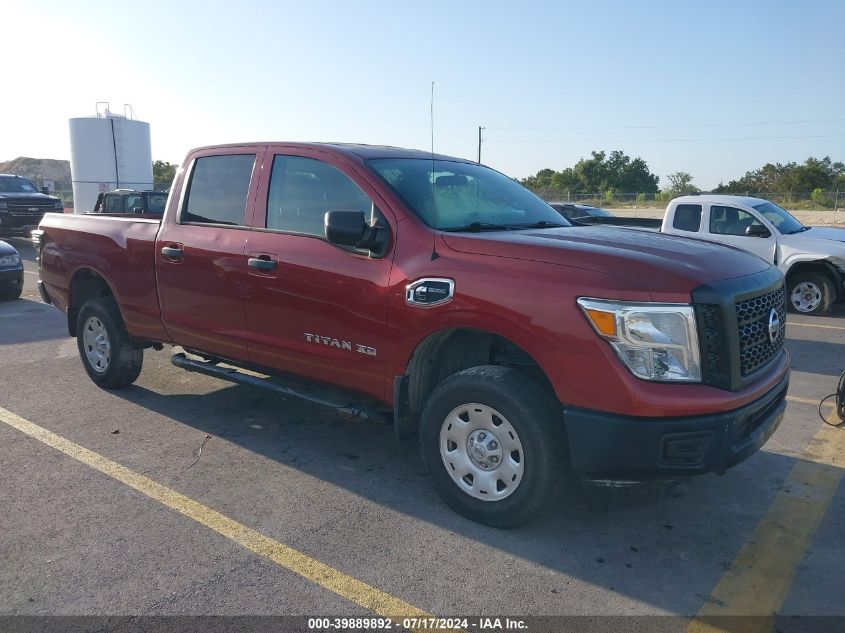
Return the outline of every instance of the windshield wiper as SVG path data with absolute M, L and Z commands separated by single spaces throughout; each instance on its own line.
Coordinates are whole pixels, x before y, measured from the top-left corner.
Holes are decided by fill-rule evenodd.
M 794 234 L 795 234 L 809 230 L 811 227 L 802 226 L 802 227 L 794 231 L 787 233 L 791 235 Z
M 507 225 L 483 222 L 473 222 L 463 226 L 446 228 L 441 230 L 448 232 L 478 232 L 485 231 L 508 230 L 514 230 L 522 227 L 516 227 L 511 225 Z
M 545 220 L 540 221 L 535 223 L 529 224 L 520 224 L 517 228 L 523 229 L 546 228 L 558 228 L 570 226 L 571 225 L 553 222 Z

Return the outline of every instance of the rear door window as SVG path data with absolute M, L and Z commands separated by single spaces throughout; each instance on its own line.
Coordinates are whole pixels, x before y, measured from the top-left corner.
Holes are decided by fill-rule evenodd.
M 678 204 L 675 209 L 675 213 L 673 221 L 673 227 L 679 230 L 693 232 L 697 232 L 700 230 L 702 209 L 702 205 L 692 204 Z
M 200 157 L 195 161 L 184 203 L 181 219 L 182 223 L 215 224 L 237 226 L 244 226 L 249 186 L 256 158 L 256 154 L 238 154 Z

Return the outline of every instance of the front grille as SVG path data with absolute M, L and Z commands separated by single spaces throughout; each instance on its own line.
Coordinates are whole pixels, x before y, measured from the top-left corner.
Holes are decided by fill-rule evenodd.
M 54 202 L 50 201 L 40 201 L 36 202 L 9 202 L 7 206 L 10 214 L 16 216 L 41 216 L 46 212 L 54 209 Z
M 698 304 L 696 308 L 701 351 L 702 373 L 706 383 L 724 387 L 730 385 L 730 362 L 724 352 L 724 319 L 721 306 L 713 304 Z
M 783 348 L 785 327 L 785 288 L 781 286 L 775 290 L 760 296 L 735 303 L 740 346 L 740 372 L 744 378 L 769 362 Z M 772 340 L 769 333 L 771 311 L 775 310 L 780 328 Z
M 783 276 L 776 267 L 772 266 L 760 272 L 698 286 L 691 293 L 696 316 L 703 383 L 718 388 L 736 391 L 753 382 L 781 356 L 784 344 L 785 298 Z M 769 339 L 769 321 L 773 308 L 780 324 L 773 341 Z

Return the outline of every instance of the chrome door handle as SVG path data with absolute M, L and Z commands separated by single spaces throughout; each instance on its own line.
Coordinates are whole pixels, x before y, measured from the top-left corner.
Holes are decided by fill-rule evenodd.
M 268 271 L 273 270 L 277 268 L 277 261 L 267 258 L 253 257 L 249 257 L 247 263 L 247 265 L 251 268 L 264 271 Z

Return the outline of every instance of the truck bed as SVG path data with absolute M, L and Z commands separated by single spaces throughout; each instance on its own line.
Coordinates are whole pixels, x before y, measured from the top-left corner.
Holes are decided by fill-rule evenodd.
M 41 239 L 41 278 L 54 305 L 64 311 L 71 305 L 69 288 L 76 275 L 97 275 L 107 280 L 117 300 L 127 327 L 134 335 L 152 340 L 168 340 L 162 323 L 160 307 L 156 289 L 155 260 L 155 243 L 161 220 L 155 218 L 127 217 L 104 215 L 46 214 L 39 227 L 43 232 Z

